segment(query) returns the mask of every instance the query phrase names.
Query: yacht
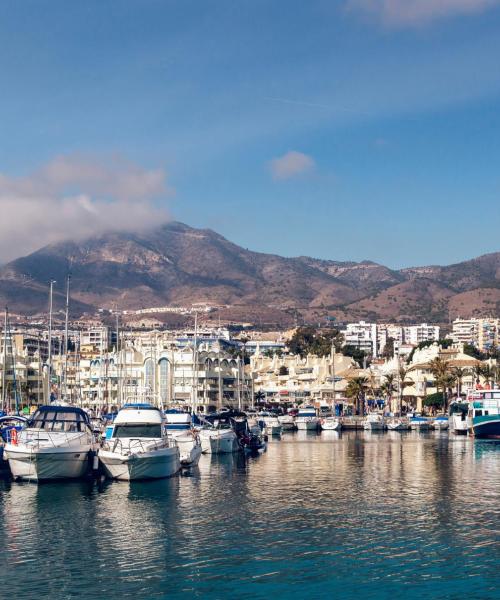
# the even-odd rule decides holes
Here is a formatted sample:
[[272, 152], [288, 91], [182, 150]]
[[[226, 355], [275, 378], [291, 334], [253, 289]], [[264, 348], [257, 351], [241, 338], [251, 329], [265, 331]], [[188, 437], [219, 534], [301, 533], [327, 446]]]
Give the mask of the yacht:
[[99, 458], [108, 477], [120, 480], [158, 479], [173, 476], [180, 470], [180, 453], [177, 444], [167, 436], [164, 426], [164, 419], [160, 410], [156, 407], [149, 404], [126, 404], [118, 413], [113, 423], [113, 430], [110, 439], [104, 443], [103, 447], [99, 452]]
[[239, 451], [240, 447], [238, 437], [232, 427], [231, 418], [228, 414], [221, 413], [208, 416], [204, 419], [204, 424], [199, 433], [200, 440], [203, 453], [218, 454], [231, 453]]
[[469, 408], [468, 403], [459, 400], [451, 403], [449, 407], [449, 430], [455, 434], [466, 435], [468, 430], [467, 417]]
[[9, 462], [9, 466], [13, 477], [33, 481], [66, 479], [82, 477], [89, 470], [89, 458], [94, 451], [96, 444], [88, 414], [79, 407], [60, 405], [47, 405], [39, 408], [28, 422], [26, 427], [19, 431], [15, 428], [11, 430], [9, 442], [4, 446], [4, 456]]
[[[27, 422], [27, 418], [22, 416], [14, 415], [5, 415], [0, 417], [0, 472], [4, 470], [8, 470], [8, 462], [6, 458], [4, 460], [4, 445], [9, 442], [12, 436], [17, 436], [19, 431], [25, 427]], [[13, 429], [16, 429], [16, 433], [12, 434]]]
[[322, 430], [334, 430], [339, 431], [341, 428], [341, 424], [340, 420], [336, 417], [330, 416], [326, 417], [325, 417], [320, 420], [320, 425]]
[[169, 409], [164, 412], [165, 420], [165, 425], [166, 429], [170, 432], [181, 431], [187, 431], [191, 429], [192, 425], [192, 417], [191, 413], [182, 410], [176, 409]]
[[366, 430], [375, 431], [381, 431], [385, 430], [385, 421], [383, 415], [379, 413], [369, 413], [366, 418], [363, 424], [363, 428]]
[[296, 418], [296, 423], [297, 429], [302, 430], [317, 430], [319, 425], [319, 419], [316, 414], [316, 410], [314, 406], [308, 405], [299, 409], [298, 414]]
[[500, 438], [500, 389], [491, 389], [489, 390], [475, 390], [469, 393], [467, 397], [468, 405], [468, 414], [467, 421], [470, 434], [477, 438]]
[[437, 430], [447, 430], [449, 426], [449, 420], [448, 415], [442, 414], [440, 414], [435, 417], [432, 424], [434, 429]]

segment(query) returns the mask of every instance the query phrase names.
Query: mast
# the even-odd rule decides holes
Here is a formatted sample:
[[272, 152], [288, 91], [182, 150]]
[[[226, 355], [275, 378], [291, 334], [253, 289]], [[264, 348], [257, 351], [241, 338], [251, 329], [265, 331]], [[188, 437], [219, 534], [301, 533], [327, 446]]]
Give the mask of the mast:
[[117, 403], [120, 408], [121, 406], [121, 366], [120, 343], [119, 318], [119, 314], [117, 310], [116, 315], [116, 348], [117, 362], [116, 366], [117, 374]]
[[221, 356], [221, 350], [219, 346], [218, 370], [218, 405], [219, 403], [218, 409], [220, 410], [222, 407], [223, 402], [222, 393], [222, 388], [221, 367], [222, 369], [220, 354]]
[[3, 356], [2, 381], [2, 411], [6, 411], [6, 386], [7, 380], [6, 376], [7, 366], [7, 329], [8, 311], [8, 307], [5, 307], [4, 333]]
[[336, 378], [335, 371], [335, 348], [333, 340], [332, 343], [332, 391], [333, 395], [332, 404], [332, 410], [334, 414], [335, 412], [336, 400], [336, 385], [335, 376]]
[[68, 358], [68, 336], [69, 314], [69, 305], [70, 287], [70, 283], [71, 275], [68, 275], [66, 285], [66, 294], [65, 317], [64, 347], [64, 362], [63, 379], [64, 383], [63, 388], [63, 398], [67, 398], [67, 394]]
[[47, 403], [51, 402], [50, 401], [50, 397], [52, 366], [52, 323], [53, 301], [53, 286], [55, 282], [54, 280], [50, 280], [49, 297], [49, 310], [48, 333], [48, 348], [47, 371], [47, 376], [46, 399]]
[[194, 336], [193, 359], [193, 371], [192, 394], [192, 413], [196, 414], [197, 410], [197, 399], [198, 377], [198, 314], [196, 310], [195, 315], [195, 329]]
[[[13, 374], [13, 386], [12, 384], [14, 394], [15, 408], [15, 413], [19, 415], [19, 396], [17, 387], [16, 368], [14, 349], [11, 330], [10, 329], [10, 323], [7, 319], [7, 325], [8, 335], [10, 343], [11, 363]], [[11, 410], [10, 401], [9, 403], [9, 411]]]

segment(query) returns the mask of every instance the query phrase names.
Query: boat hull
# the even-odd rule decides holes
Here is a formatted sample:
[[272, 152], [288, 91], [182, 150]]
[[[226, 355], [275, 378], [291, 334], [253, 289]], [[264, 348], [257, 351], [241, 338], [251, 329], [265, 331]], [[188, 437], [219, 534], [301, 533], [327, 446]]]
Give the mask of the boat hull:
[[387, 426], [389, 431], [406, 431], [410, 430], [410, 427], [408, 423], [407, 423], [399, 421], [395, 422], [389, 422]]
[[114, 452], [102, 450], [99, 453], [99, 459], [108, 478], [126, 481], [168, 478], [176, 474], [181, 468], [179, 449], [175, 446], [173, 447], [168, 447], [148, 452], [125, 455]]
[[500, 417], [498, 416], [487, 417], [489, 416], [481, 417], [474, 417], [471, 431], [472, 435], [477, 438], [489, 439], [496, 439], [500, 438]]
[[89, 467], [89, 453], [91, 449], [90, 445], [79, 448], [41, 448], [37, 449], [25, 448], [15, 445], [7, 444], [4, 450], [13, 478], [34, 481], [42, 481], [79, 478], [85, 475]]
[[337, 431], [341, 429], [341, 425], [340, 421], [336, 420], [334, 421], [326, 420], [321, 423], [321, 429], [327, 431]]
[[188, 433], [177, 435], [174, 438], [179, 449], [181, 466], [188, 467], [196, 466], [198, 464], [202, 451], [201, 443], [189, 431]]
[[223, 454], [236, 452], [240, 449], [236, 435], [231, 431], [229, 435], [225, 432], [222, 434], [216, 431], [202, 431], [200, 433], [200, 437], [202, 452], [208, 454]]
[[303, 420], [299, 418], [296, 421], [296, 426], [298, 430], [316, 431], [318, 428], [319, 421], [316, 419], [305, 419]]

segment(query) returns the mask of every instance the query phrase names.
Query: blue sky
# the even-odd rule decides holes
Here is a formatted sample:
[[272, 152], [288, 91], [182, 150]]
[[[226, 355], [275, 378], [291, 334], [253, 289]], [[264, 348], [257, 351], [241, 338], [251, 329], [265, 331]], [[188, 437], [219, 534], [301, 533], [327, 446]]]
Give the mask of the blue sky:
[[[0, 62], [2, 89], [0, 96], [0, 204], [19, 207], [16, 241], [23, 237], [31, 242], [17, 247], [0, 225], [10, 251], [24, 253], [34, 245], [57, 238], [83, 221], [71, 208], [67, 189], [54, 188], [39, 194], [30, 187], [30, 203], [25, 205], [19, 193], [19, 181], [40, 183], [40, 173], [57, 158], [83, 156], [94, 165], [118, 157], [150, 182], [150, 172], [163, 173], [166, 182], [144, 192], [146, 205], [131, 219], [138, 222], [150, 208], [153, 222], [164, 207], [172, 217], [198, 227], [211, 227], [245, 248], [288, 255], [305, 255], [342, 260], [374, 260], [393, 267], [454, 262], [499, 249], [500, 211], [500, 3], [495, 0], [312, 0], [308, 2], [137, 0], [68, 2], [26, 0], [0, 3]], [[76, 192], [104, 196], [103, 203], [93, 205], [75, 195], [80, 206], [98, 213], [116, 191], [92, 172], [92, 186], [79, 174]], [[142, 201], [139, 193], [126, 196], [126, 208]], [[65, 221], [45, 217], [48, 212], [68, 215]], [[66, 212], [57, 209], [63, 194]], [[116, 219], [103, 208], [103, 218]]]

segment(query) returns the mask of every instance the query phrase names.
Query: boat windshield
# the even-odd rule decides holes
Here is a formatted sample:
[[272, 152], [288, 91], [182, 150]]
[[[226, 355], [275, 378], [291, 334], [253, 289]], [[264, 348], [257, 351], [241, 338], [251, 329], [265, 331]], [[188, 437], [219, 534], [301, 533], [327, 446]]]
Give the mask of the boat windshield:
[[124, 424], [122, 425], [115, 425], [113, 436], [115, 438], [162, 438], [161, 428], [161, 424]]
[[45, 410], [43, 411], [37, 411], [32, 418], [29, 424], [29, 427], [57, 432], [76, 432], [85, 431], [86, 427], [86, 421], [84, 415], [78, 412], [70, 411], [67, 412], [58, 410]]

